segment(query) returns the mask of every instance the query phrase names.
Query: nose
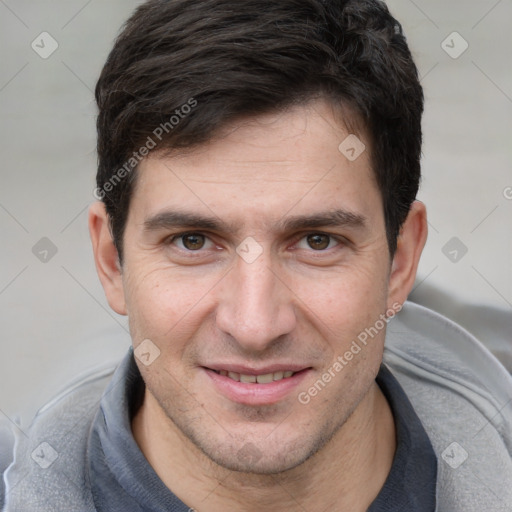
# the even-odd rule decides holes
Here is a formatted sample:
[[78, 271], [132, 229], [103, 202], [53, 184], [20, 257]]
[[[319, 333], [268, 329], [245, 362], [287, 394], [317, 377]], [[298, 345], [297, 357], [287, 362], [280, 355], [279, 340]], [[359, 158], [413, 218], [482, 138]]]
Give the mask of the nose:
[[246, 262], [243, 258], [237, 257], [234, 266], [222, 282], [216, 316], [217, 327], [225, 333], [229, 335], [246, 351], [262, 352], [277, 339], [294, 331], [296, 324], [296, 314], [294, 306], [293, 293], [285, 284], [284, 279], [279, 277], [279, 265], [273, 265], [270, 257], [263, 253], [257, 260], [250, 263]]

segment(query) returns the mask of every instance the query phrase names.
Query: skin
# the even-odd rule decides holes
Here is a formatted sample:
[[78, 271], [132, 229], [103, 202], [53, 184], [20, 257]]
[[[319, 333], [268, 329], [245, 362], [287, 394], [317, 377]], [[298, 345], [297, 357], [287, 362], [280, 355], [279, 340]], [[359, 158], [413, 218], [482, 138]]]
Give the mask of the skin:
[[[358, 135], [368, 149], [351, 162], [337, 148], [349, 133], [339, 116], [321, 99], [307, 105], [234, 123], [213, 141], [187, 153], [163, 156], [154, 153], [141, 163], [124, 236], [124, 262], [120, 269], [102, 202], [91, 206], [89, 220], [97, 270], [112, 309], [128, 317], [134, 346], [149, 338], [161, 353], [149, 367], [136, 360], [146, 385], [144, 401], [133, 419], [132, 430], [137, 443], [160, 478], [183, 502], [199, 511], [258, 511], [271, 507], [285, 509], [365, 511], [381, 490], [391, 467], [396, 447], [394, 421], [387, 401], [375, 381], [382, 359], [385, 328], [306, 405], [299, 402], [297, 393], [307, 391], [366, 328], [372, 326], [386, 310], [404, 302], [411, 289], [427, 234], [425, 205], [415, 201], [400, 234], [397, 250], [391, 262], [386, 238], [382, 201], [370, 167], [369, 144], [363, 132]], [[298, 387], [275, 403], [260, 405], [236, 403], [218, 391], [203, 368], [218, 364], [235, 363], [257, 368], [278, 362], [293, 363], [308, 369]], [[341, 208], [363, 219], [362, 223], [282, 229], [282, 222], [296, 216], [309, 217]], [[229, 229], [154, 224], [148, 230], [147, 221], [163, 211], [196, 213], [229, 224]], [[262, 253], [250, 264], [235, 251], [248, 236], [256, 240]], [[191, 241], [176, 236], [191, 231], [204, 235]]]

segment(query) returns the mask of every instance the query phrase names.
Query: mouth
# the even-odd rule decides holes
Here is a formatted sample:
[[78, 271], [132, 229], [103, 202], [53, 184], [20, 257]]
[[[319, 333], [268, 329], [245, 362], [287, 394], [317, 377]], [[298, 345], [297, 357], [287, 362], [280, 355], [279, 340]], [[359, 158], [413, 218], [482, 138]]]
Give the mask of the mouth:
[[293, 395], [298, 387], [312, 370], [312, 368], [294, 365], [278, 365], [278, 367], [256, 370], [244, 367], [236, 367], [224, 368], [220, 366], [215, 368], [202, 367], [203, 373], [207, 376], [215, 391], [224, 398], [236, 403], [255, 406], [275, 404]]
[[237, 382], [248, 383], [267, 384], [289, 378], [298, 372], [287, 370], [255, 375], [251, 374], [246, 374], [225, 370], [211, 370], [220, 375], [229, 378]]

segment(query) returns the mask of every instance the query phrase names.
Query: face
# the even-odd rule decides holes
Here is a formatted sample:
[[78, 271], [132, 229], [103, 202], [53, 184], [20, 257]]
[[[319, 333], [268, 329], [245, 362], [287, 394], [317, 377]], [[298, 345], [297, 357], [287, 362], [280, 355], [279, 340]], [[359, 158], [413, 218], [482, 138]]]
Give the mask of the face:
[[[329, 106], [320, 101], [282, 113], [264, 116], [231, 126], [224, 136], [194, 151], [169, 157], [150, 157], [141, 164], [124, 235], [124, 259], [122, 273], [123, 312], [127, 312], [135, 348], [144, 340], [158, 356], [149, 366], [136, 359], [150, 396], [167, 425], [216, 463], [228, 469], [272, 474], [292, 468], [311, 457], [332, 438], [366, 395], [378, 371], [382, 357], [384, 334], [382, 327], [348, 362], [344, 355], [363, 332], [377, 323], [396, 298], [389, 290], [390, 265], [381, 198], [372, 174], [368, 149], [352, 162], [337, 147], [350, 134]], [[339, 356], [347, 363], [336, 367]], [[362, 133], [358, 137], [370, 147]]]

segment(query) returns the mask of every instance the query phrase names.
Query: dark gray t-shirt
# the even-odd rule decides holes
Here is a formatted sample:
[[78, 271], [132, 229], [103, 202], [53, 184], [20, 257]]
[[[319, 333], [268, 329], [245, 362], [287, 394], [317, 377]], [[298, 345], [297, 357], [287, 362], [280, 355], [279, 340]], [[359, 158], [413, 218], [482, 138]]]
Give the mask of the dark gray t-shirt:
[[[189, 512], [189, 507], [176, 497], [158, 477], [140, 450], [131, 432], [131, 419], [141, 402], [144, 391], [144, 384], [130, 350], [115, 374], [102, 398], [100, 407], [91, 428], [87, 452], [87, 460], [90, 483], [97, 512], [121, 511], [126, 512]], [[391, 470], [381, 491], [367, 512], [434, 512], [436, 503], [437, 458], [423, 426], [401, 386], [386, 365], [382, 364], [376, 380], [389, 402], [395, 421], [397, 440], [397, 447]]]

